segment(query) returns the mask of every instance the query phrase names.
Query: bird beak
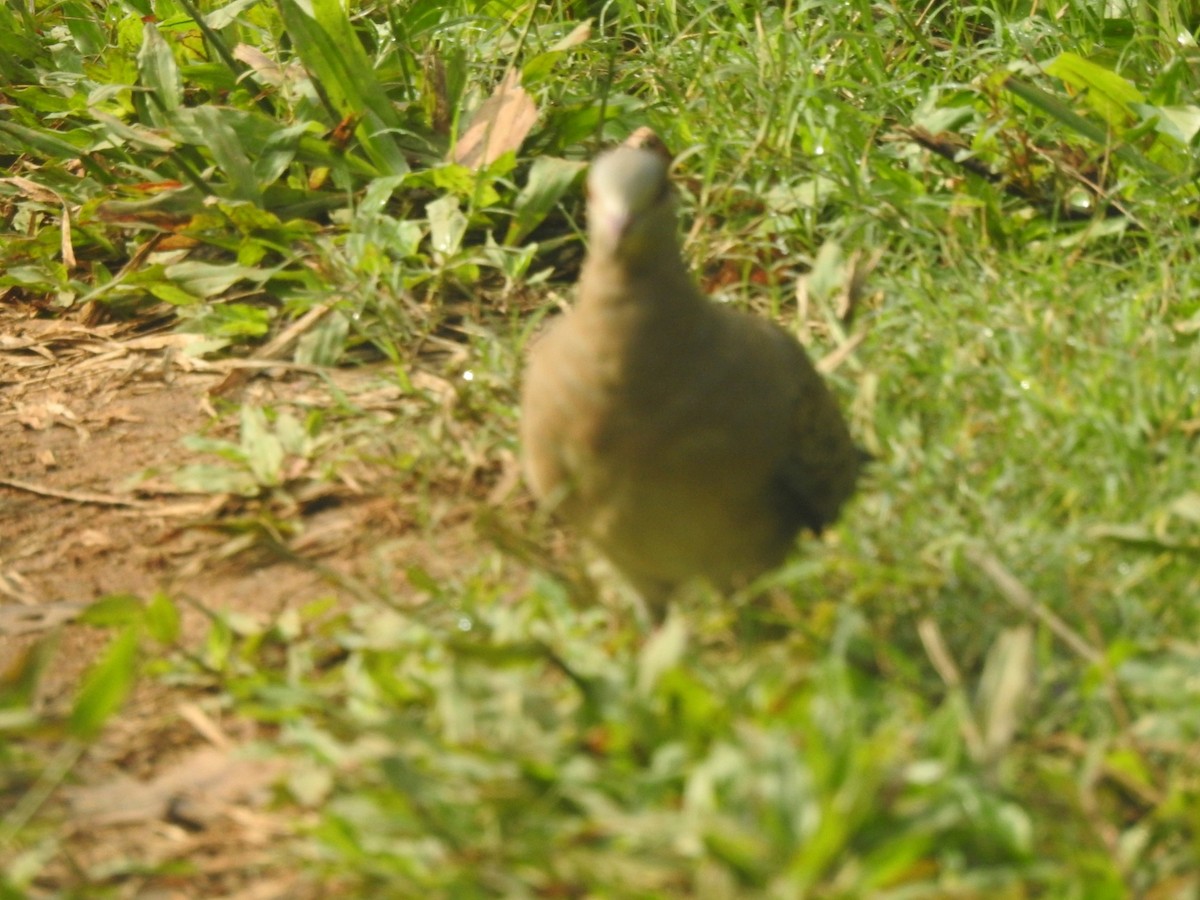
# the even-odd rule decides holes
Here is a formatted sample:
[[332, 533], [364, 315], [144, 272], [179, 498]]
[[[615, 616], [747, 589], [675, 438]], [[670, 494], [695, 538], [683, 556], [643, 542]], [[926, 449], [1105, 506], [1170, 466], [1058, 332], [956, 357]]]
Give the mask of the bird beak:
[[614, 245], [619, 245], [625, 237], [631, 224], [632, 218], [627, 210], [615, 210], [605, 217], [605, 226], [613, 240]]
[[613, 205], [606, 208], [594, 208], [590, 209], [591, 221], [588, 227], [593, 239], [613, 252], [624, 243], [633, 221], [633, 217], [627, 209], [617, 205]]

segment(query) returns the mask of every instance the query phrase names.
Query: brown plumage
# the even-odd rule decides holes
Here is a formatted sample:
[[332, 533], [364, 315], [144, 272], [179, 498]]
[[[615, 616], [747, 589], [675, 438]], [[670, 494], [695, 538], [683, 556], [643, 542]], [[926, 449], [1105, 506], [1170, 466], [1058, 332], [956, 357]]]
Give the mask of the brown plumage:
[[697, 575], [729, 590], [782, 563], [801, 527], [817, 531], [834, 521], [854, 487], [864, 456], [854, 445], [836, 402], [796, 339], [772, 322], [712, 302], [697, 288], [681, 256], [666, 155], [655, 150], [624, 146], [598, 156], [589, 173], [589, 246], [574, 307], [535, 344], [525, 373], [520, 434], [526, 478], [536, 498], [589, 537], [651, 604], [659, 604], [675, 586]]

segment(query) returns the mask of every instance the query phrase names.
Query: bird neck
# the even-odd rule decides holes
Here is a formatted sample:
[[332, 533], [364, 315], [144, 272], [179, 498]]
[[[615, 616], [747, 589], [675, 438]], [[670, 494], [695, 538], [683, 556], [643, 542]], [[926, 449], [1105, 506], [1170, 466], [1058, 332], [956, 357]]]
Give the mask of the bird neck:
[[641, 318], [673, 317], [684, 314], [706, 302], [696, 287], [688, 270], [677, 253], [654, 256], [646, 254], [606, 254], [592, 252], [586, 259], [579, 283], [581, 287], [578, 303], [580, 308], [602, 314], [624, 313]]

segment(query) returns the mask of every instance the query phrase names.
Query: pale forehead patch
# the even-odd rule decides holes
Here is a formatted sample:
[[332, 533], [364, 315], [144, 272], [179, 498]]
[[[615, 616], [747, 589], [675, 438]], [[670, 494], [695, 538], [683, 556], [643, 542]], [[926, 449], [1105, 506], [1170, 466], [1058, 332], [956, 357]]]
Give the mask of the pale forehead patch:
[[588, 185], [591, 198], [607, 206], [620, 205], [631, 211], [643, 210], [654, 204], [662, 195], [667, 177], [667, 165], [662, 156], [649, 150], [629, 147], [618, 147], [597, 157], [589, 170]]

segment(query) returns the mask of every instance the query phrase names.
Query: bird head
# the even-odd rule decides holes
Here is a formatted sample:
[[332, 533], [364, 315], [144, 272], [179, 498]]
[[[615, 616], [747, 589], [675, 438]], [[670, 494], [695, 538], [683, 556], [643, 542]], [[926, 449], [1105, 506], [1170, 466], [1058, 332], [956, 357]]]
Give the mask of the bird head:
[[675, 224], [673, 196], [668, 175], [668, 160], [654, 150], [623, 146], [604, 152], [594, 160], [588, 175], [588, 227], [591, 252], [632, 260], [649, 253], [660, 253], [664, 239], [663, 229], [673, 244]]

